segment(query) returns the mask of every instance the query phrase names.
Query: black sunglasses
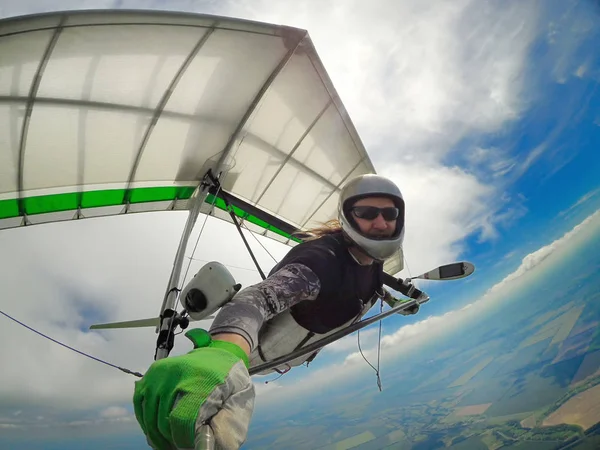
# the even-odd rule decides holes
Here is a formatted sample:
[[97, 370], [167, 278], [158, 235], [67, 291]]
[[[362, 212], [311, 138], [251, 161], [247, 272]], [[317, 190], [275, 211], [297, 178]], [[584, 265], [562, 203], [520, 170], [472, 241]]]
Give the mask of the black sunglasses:
[[390, 207], [380, 208], [372, 206], [356, 206], [351, 208], [355, 216], [361, 219], [369, 220], [373, 220], [381, 214], [386, 221], [392, 221], [397, 219], [399, 215], [399, 209], [395, 207]]

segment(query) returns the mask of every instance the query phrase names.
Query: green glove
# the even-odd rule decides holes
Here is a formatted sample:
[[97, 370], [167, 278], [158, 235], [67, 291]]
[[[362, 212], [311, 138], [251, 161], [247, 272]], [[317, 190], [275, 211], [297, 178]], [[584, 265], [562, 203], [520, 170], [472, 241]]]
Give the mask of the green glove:
[[[420, 305], [418, 304], [416, 304], [408, 308], [398, 312], [400, 314], [405, 316], [412, 315], [416, 314], [419, 310], [420, 309]], [[411, 300], [407, 300], [405, 301], [409, 301]]]
[[185, 334], [194, 344], [194, 350], [184, 355], [166, 358], [154, 362], [140, 381], [136, 381], [133, 399], [136, 418], [152, 447], [159, 450], [194, 449], [196, 430], [209, 420], [218, 448], [237, 450], [245, 440], [254, 406], [254, 387], [248, 372], [248, 357], [240, 347], [230, 342], [215, 340], [203, 329], [192, 329]]
[[[384, 290], [384, 300], [390, 307], [394, 307], [400, 304], [405, 303], [412, 300], [410, 299], [398, 299], [394, 297], [386, 290]], [[405, 316], [415, 314], [420, 310], [420, 306], [417, 302], [416, 304], [406, 309], [400, 311], [397, 313]]]

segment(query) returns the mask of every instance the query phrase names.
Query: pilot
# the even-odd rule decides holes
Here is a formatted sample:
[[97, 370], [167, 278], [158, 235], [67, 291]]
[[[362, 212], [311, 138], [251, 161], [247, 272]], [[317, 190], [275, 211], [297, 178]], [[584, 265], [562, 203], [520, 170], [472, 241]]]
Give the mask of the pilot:
[[[338, 219], [306, 232], [307, 239], [291, 249], [281, 262], [276, 265], [265, 280], [241, 290], [218, 313], [209, 331], [194, 328], [185, 334], [194, 343], [194, 349], [187, 354], [155, 361], [141, 380], [136, 382], [133, 400], [136, 417], [151, 446], [158, 449], [193, 449], [201, 438], [199, 430], [209, 424], [219, 449], [237, 450], [245, 441], [254, 406], [255, 390], [248, 371], [250, 358], [260, 345], [259, 334], [263, 326], [281, 314], [289, 314], [303, 334], [297, 332], [299, 341], [308, 333], [321, 334], [330, 331], [365, 313], [383, 293], [382, 284], [383, 262], [397, 253], [403, 244], [405, 205], [400, 189], [390, 180], [380, 175], [369, 174], [356, 177], [348, 182], [341, 191], [338, 204]], [[417, 313], [418, 306], [409, 312]]]

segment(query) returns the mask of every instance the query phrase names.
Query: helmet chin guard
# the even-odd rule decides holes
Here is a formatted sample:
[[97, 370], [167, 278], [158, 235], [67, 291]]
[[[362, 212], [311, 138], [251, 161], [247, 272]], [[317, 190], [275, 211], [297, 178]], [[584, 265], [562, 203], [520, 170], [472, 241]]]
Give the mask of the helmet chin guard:
[[[405, 204], [400, 190], [392, 181], [385, 177], [374, 174], [365, 174], [351, 180], [342, 188], [338, 204], [338, 219], [346, 236], [361, 250], [367, 255], [375, 260], [382, 261], [392, 256], [402, 247], [404, 235]], [[400, 212], [396, 224], [396, 229], [391, 237], [382, 237], [368, 236], [362, 233], [351, 214], [351, 208], [358, 200], [369, 197], [385, 197], [391, 199]]]

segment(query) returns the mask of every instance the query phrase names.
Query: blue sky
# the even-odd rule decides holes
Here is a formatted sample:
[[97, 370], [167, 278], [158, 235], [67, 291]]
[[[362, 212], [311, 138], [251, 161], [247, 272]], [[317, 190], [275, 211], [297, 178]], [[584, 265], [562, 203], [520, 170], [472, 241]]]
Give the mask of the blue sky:
[[[267, 1], [187, 2], [88, 2], [60, 2], [60, 9], [108, 7], [172, 9], [223, 14], [307, 28], [379, 171], [397, 180], [407, 199], [406, 277], [460, 258], [477, 263], [477, 273], [469, 280], [442, 284], [422, 283], [433, 299], [416, 317], [391, 317], [382, 324], [389, 344], [439, 329], [439, 333], [473, 317], [460, 309], [483, 298], [490, 300], [492, 285], [509, 286], [516, 277], [534, 269], [547, 254], [568, 244], [569, 232], [600, 208], [600, 88], [600, 56], [596, 48], [600, 33], [598, 5], [591, 2], [511, 2], [501, 8], [465, 0], [419, 8], [419, 1], [381, 2], [380, 9], [365, 10], [359, 1], [318, 7], [312, 0], [272, 3]], [[2, 309], [76, 347], [137, 371], [150, 365], [155, 336], [151, 330], [122, 331], [117, 335], [87, 333], [86, 326], [99, 321], [155, 316], [185, 216], [161, 216], [114, 218], [7, 231], [0, 234], [0, 280], [14, 295], [0, 299]], [[44, 432], [29, 425], [36, 422], [62, 424], [84, 417], [77, 425], [84, 435], [102, 425], [119, 423], [136, 431], [130, 408], [131, 381], [128, 376], [45, 343], [12, 324], [0, 326], [0, 336], [18, 337], [19, 346], [2, 350], [1, 357], [20, 368], [0, 376], [0, 424], [14, 436]], [[266, 386], [257, 378], [260, 405], [277, 404], [274, 393], [285, 387], [301, 385], [288, 395], [301, 395], [303, 385], [319, 386], [321, 369], [375, 382], [369, 367], [356, 365], [356, 335], [324, 351], [308, 370], [301, 368]], [[240, 267], [253, 268], [233, 228], [210, 220], [198, 253]], [[0, 9], [0, 17], [51, 10], [59, 3], [5, 1]], [[363, 349], [374, 352], [376, 327], [371, 327], [360, 335]], [[21, 374], [38, 372], [44, 366], [47, 385], [30, 390], [35, 381]], [[255, 272], [231, 269], [244, 285], [259, 280]], [[125, 278], [135, 256], [142, 257], [141, 275]], [[266, 269], [274, 264], [255, 243], [251, 242]], [[287, 250], [276, 244], [266, 243], [279, 259]], [[190, 349], [185, 339], [178, 339], [175, 353]], [[159, 226], [165, 238], [158, 243], [152, 236]], [[216, 239], [229, 241], [218, 248], [209, 243]], [[107, 241], [88, 242], [92, 233]], [[59, 246], [61, 239], [71, 241], [72, 247]]]

